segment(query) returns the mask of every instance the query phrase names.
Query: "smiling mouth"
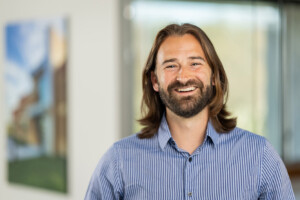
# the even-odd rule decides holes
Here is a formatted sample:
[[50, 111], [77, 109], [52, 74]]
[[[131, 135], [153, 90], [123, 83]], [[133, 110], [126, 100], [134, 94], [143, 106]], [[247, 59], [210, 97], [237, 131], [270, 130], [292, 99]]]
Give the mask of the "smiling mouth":
[[191, 86], [193, 87], [179, 88], [178, 88], [174, 90], [181, 93], [194, 91], [196, 88], [197, 87]]

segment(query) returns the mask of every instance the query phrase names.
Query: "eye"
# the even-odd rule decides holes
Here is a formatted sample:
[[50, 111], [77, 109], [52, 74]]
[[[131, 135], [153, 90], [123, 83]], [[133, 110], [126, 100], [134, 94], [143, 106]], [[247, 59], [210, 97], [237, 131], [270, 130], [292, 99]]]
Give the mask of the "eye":
[[193, 66], [203, 65], [201, 63], [192, 63], [192, 67]]
[[165, 67], [167, 68], [171, 68], [169, 69], [174, 68], [177, 66], [175, 65], [169, 65], [167, 66]]

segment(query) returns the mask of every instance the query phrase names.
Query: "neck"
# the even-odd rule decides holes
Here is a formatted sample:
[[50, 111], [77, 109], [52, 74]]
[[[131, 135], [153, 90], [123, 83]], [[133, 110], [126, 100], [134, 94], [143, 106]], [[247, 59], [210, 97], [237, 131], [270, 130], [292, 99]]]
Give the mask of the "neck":
[[189, 118], [184, 118], [177, 115], [171, 111], [167, 108], [166, 111], [166, 117], [170, 131], [172, 136], [179, 148], [180, 148], [186, 151], [190, 154], [191, 154], [202, 144], [204, 140], [209, 116], [208, 107], [205, 107], [201, 112], [194, 116]]

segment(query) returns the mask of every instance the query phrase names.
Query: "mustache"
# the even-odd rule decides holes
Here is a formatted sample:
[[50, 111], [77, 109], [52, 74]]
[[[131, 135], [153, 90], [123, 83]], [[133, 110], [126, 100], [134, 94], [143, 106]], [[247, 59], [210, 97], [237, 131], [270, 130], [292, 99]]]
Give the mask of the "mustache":
[[191, 86], [195, 86], [199, 88], [201, 91], [201, 93], [204, 87], [204, 85], [202, 81], [200, 80], [190, 80], [185, 83], [183, 83], [177, 80], [173, 81], [175, 82], [170, 83], [167, 89], [169, 93], [176, 88], [185, 87]]

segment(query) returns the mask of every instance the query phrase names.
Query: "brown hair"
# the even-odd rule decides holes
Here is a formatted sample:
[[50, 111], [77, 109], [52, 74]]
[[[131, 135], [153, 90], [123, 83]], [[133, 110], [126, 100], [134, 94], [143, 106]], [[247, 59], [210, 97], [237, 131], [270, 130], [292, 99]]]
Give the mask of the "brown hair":
[[228, 94], [228, 81], [222, 64], [210, 40], [204, 32], [197, 26], [190, 24], [184, 24], [180, 25], [176, 24], [170, 24], [161, 30], [157, 35], [154, 43], [149, 55], [143, 72], [142, 83], [143, 93], [141, 109], [142, 111], [143, 117], [139, 120], [140, 124], [144, 126], [139, 135], [139, 138], [149, 138], [153, 136], [157, 133], [163, 115], [165, 111], [165, 107], [160, 98], [158, 92], [154, 91], [151, 80], [151, 72], [155, 70], [157, 53], [161, 45], [168, 36], [182, 36], [185, 34], [191, 34], [198, 40], [203, 50], [208, 63], [211, 68], [213, 76], [212, 78], [214, 83], [214, 95], [209, 104], [209, 117], [213, 126], [217, 132], [226, 133], [232, 130], [236, 125], [236, 118], [230, 118], [230, 114], [226, 109], [226, 105]]

